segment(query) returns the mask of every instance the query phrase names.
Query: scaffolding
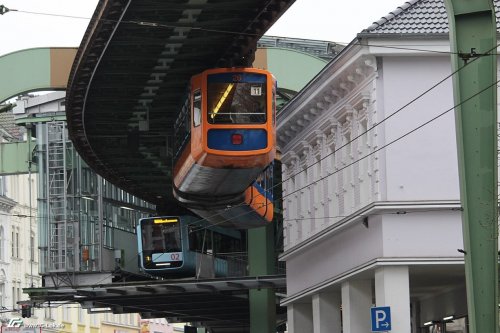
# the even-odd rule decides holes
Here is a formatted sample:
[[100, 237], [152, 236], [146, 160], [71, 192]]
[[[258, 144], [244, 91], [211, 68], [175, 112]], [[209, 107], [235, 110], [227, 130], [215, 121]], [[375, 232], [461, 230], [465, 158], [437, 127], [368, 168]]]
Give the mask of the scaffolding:
[[30, 133], [36, 136], [35, 153], [31, 160], [38, 171], [38, 210], [37, 217], [40, 258], [39, 267], [45, 286], [70, 286], [96, 283], [96, 281], [111, 282], [111, 278], [133, 276], [139, 273], [135, 229], [136, 221], [155, 212], [154, 206], [129, 194], [107, 182], [93, 171], [79, 156], [69, 139], [65, 117], [64, 92], [58, 92], [36, 97], [28, 96], [19, 101], [13, 112], [16, 123], [30, 127]]
[[66, 159], [66, 151], [65, 122], [60, 121], [47, 123], [47, 146], [46, 155], [47, 185], [48, 231], [49, 239], [48, 243], [49, 253], [49, 259], [48, 272], [63, 272], [75, 270], [75, 221], [68, 219], [67, 208], [67, 204], [68, 200], [67, 195], [68, 181], [72, 174], [72, 170], [67, 168]]

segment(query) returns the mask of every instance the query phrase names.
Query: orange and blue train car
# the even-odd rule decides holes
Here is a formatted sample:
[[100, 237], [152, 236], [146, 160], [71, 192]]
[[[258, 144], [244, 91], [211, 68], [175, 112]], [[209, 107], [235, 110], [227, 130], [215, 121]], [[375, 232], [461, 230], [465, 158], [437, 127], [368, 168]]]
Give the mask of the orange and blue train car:
[[213, 277], [241, 276], [245, 274], [246, 262], [239, 259], [241, 253], [246, 252], [246, 240], [244, 231], [218, 227], [210, 224], [193, 216], [185, 215], [181, 216], [164, 216], [143, 218], [139, 220], [136, 228], [138, 247], [138, 261], [140, 269], [149, 275], [166, 278], [195, 277], [202, 267], [208, 272], [212, 271]]
[[[192, 77], [187, 95], [175, 125], [175, 152], [173, 172], [173, 195], [184, 205], [211, 223], [240, 228], [261, 227], [272, 220], [272, 187], [269, 183], [269, 170], [276, 153], [276, 116], [275, 111], [276, 81], [273, 75], [265, 70], [253, 68], [220, 68], [207, 70]], [[258, 179], [268, 179], [264, 187]]]

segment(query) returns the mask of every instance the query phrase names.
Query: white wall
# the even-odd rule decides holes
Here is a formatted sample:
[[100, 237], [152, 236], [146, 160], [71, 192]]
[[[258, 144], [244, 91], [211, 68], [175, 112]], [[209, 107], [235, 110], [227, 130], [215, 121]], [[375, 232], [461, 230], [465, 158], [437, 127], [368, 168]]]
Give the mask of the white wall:
[[325, 240], [308, 247], [300, 252], [300, 255], [293, 256], [287, 260], [287, 291], [290, 296], [296, 293], [311, 286], [317, 285], [336, 278], [341, 278], [345, 272], [358, 268], [374, 259], [383, 256], [382, 230], [379, 216], [375, 217], [367, 229], [360, 221], [347, 228], [340, 232], [324, 238]]
[[403, 257], [426, 258], [452, 257], [463, 258], [463, 255], [456, 250], [463, 249], [462, 227], [461, 220], [461, 212], [457, 211], [443, 210], [444, 211], [426, 212], [418, 212], [401, 215], [383, 215], [383, 257]]
[[[458, 173], [454, 115], [452, 111], [385, 149], [386, 181], [386, 200], [458, 200], [459, 196]], [[378, 84], [383, 85], [383, 100], [379, 101], [378, 109], [386, 117], [394, 112], [433, 86], [452, 72], [448, 56], [427, 56], [421, 57], [404, 56], [402, 57], [384, 57], [382, 67], [383, 74], [379, 79]], [[412, 104], [384, 123], [386, 144], [410, 131], [441, 113], [453, 107], [452, 80], [448, 79]]]

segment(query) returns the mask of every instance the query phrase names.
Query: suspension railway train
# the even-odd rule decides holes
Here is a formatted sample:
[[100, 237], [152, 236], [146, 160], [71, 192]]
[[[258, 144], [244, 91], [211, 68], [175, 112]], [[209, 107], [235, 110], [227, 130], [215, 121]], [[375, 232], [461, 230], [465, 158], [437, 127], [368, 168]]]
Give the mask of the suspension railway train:
[[272, 192], [273, 169], [272, 165], [276, 152], [275, 121], [276, 81], [272, 74], [264, 70], [252, 68], [219, 68], [207, 70], [191, 78], [187, 96], [175, 125], [175, 138], [173, 176], [173, 195], [180, 203], [210, 223], [216, 225], [240, 229], [264, 226], [272, 221], [274, 211]]
[[151, 275], [161, 277], [216, 277], [238, 276], [245, 275], [247, 262], [244, 253], [246, 249], [246, 239], [242, 230], [214, 226], [196, 217], [185, 215], [181, 216], [171, 216], [153, 217], [140, 219], [137, 228], [137, 234], [139, 257], [139, 265], [142, 271]]

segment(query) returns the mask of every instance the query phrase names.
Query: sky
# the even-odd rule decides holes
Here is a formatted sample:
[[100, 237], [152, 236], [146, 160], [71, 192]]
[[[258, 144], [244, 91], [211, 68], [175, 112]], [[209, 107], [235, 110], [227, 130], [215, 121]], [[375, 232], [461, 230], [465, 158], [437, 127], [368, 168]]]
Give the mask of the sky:
[[[0, 4], [15, 11], [8, 12], [0, 16], [0, 55], [28, 48], [37, 47], [60, 46], [77, 47], [80, 43], [98, 0], [0, 0]], [[404, 0], [362, 0], [350, 1], [336, 0], [297, 0], [290, 8], [266, 34], [267, 35], [331, 41], [345, 43], [350, 42], [359, 32], [404, 3]], [[54, 15], [75, 16], [71, 18], [58, 17]], [[44, 13], [52, 15], [42, 15], [33, 13]]]

